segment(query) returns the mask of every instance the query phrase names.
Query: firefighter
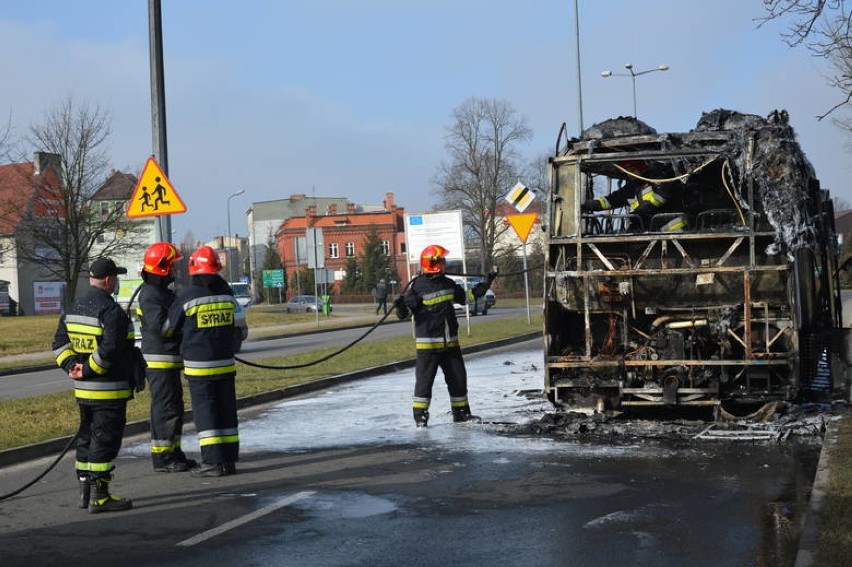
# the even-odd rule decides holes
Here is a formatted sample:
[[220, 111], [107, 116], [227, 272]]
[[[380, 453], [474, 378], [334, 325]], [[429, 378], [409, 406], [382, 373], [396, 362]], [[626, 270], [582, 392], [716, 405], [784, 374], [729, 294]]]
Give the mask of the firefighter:
[[[627, 207], [627, 212], [639, 216], [642, 220], [646, 231], [651, 228], [648, 224], [653, 214], [675, 210], [679, 204], [677, 198], [682, 189], [678, 183], [672, 182], [653, 184], [641, 179], [632, 179], [605, 197], [590, 199], [581, 204], [581, 212], [588, 212], [605, 211]], [[683, 230], [687, 225], [685, 214], [675, 215], [659, 228], [659, 232], [673, 232]]]
[[181, 334], [180, 351], [184, 365], [184, 374], [188, 382], [200, 449], [202, 462], [190, 472], [194, 477], [217, 477], [236, 473], [239, 448], [238, 421], [235, 387], [236, 365], [234, 357], [234, 317], [236, 302], [232, 289], [219, 274], [222, 265], [216, 252], [209, 246], [201, 246], [190, 255], [188, 266], [191, 284], [183, 288], [170, 308], [164, 334], [167, 338]]
[[126, 419], [126, 406], [134, 391], [134, 337], [129, 318], [112, 297], [119, 287], [119, 275], [128, 273], [126, 268], [118, 267], [110, 258], [98, 258], [91, 263], [89, 275], [90, 288], [60, 318], [53, 345], [56, 362], [74, 382], [74, 394], [79, 407], [80, 421], [76, 444], [76, 471], [79, 484], [79, 506], [95, 513], [127, 510], [132, 508], [132, 501], [109, 493], [109, 483], [113, 480], [114, 460], [120, 450]]
[[173, 267], [182, 257], [173, 244], [166, 242], [158, 242], [151, 245], [144, 254], [141, 276], [144, 282], [140, 289], [137, 310], [142, 328], [142, 349], [147, 365], [147, 376], [151, 398], [150, 422], [151, 430], [151, 453], [154, 472], [185, 472], [198, 465], [195, 461], [187, 458], [181, 448], [181, 439], [184, 421], [184, 404], [180, 373], [183, 366], [179, 351], [179, 341], [174, 338], [164, 339], [161, 333], [167, 319], [169, 309], [176, 297], [170, 286], [174, 280]]
[[433, 385], [439, 366], [442, 370], [448, 388], [454, 422], [466, 422], [480, 419], [471, 414], [467, 393], [467, 376], [458, 338], [458, 322], [455, 314], [454, 303], [472, 303], [484, 295], [496, 276], [496, 272], [489, 274], [487, 281], [478, 283], [466, 293], [463, 287], [444, 275], [448, 250], [439, 245], [429, 245], [422, 251], [420, 260], [423, 274], [413, 281], [409, 290], [394, 301], [398, 317], [403, 320], [412, 312], [415, 323], [416, 349], [415, 388], [413, 402], [413, 417], [417, 427], [427, 427]]

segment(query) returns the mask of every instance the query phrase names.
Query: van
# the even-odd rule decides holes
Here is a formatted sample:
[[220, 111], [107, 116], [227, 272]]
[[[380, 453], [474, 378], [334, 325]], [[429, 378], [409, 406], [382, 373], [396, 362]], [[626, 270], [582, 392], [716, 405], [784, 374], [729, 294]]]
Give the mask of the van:
[[234, 292], [235, 298], [241, 307], [248, 307], [251, 303], [250, 287], [249, 283], [243, 282], [230, 282], [230, 285]]

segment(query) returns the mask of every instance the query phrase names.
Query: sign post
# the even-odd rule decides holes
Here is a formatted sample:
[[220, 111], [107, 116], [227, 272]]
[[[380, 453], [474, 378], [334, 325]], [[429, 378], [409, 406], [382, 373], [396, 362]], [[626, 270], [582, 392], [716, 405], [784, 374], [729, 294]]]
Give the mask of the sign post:
[[[532, 228], [539, 216], [534, 213], [523, 214], [507, 215], [506, 218], [515, 231], [522, 243], [523, 261], [523, 267], [528, 324], [531, 324], [531, 318], [529, 292], [527, 248], [526, 243]], [[534, 198], [534, 194], [519, 182], [505, 198], [520, 211], [524, 210]]]

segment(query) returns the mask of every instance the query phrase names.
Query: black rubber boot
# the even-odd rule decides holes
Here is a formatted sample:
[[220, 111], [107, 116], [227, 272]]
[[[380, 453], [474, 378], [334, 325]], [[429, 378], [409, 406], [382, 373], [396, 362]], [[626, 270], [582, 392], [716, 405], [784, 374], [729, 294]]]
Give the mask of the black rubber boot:
[[426, 427], [428, 423], [429, 415], [428, 410], [419, 408], [413, 408], [413, 415], [415, 423], [417, 427]]
[[456, 423], [472, 422], [477, 423], [481, 422], [481, 419], [477, 416], [471, 414], [470, 406], [466, 406], [452, 407], [453, 421]]
[[112, 474], [98, 476], [92, 480], [92, 486], [93, 489], [89, 503], [89, 512], [93, 514], [95, 513], [121, 511], [132, 509], [132, 501], [129, 499], [120, 498], [109, 493], [109, 483], [112, 479]]
[[230, 473], [226, 472], [222, 463], [202, 463], [200, 465], [190, 471], [190, 474], [194, 477], [220, 477]]
[[91, 488], [92, 485], [89, 472], [87, 471], [76, 470], [77, 474], [79, 489], [79, 507], [83, 509], [88, 508], [90, 500]]

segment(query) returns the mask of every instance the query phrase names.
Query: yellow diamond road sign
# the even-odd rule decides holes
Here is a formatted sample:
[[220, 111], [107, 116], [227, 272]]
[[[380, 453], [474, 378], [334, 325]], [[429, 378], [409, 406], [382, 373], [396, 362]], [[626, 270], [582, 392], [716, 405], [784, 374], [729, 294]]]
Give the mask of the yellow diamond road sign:
[[185, 205], [156, 161], [151, 157], [147, 161], [132, 195], [126, 214], [130, 218], [170, 214], [183, 213], [187, 210]]
[[535, 194], [524, 185], [522, 183], [518, 182], [505, 197], [508, 202], [512, 204], [519, 213], [522, 213], [535, 198]]

